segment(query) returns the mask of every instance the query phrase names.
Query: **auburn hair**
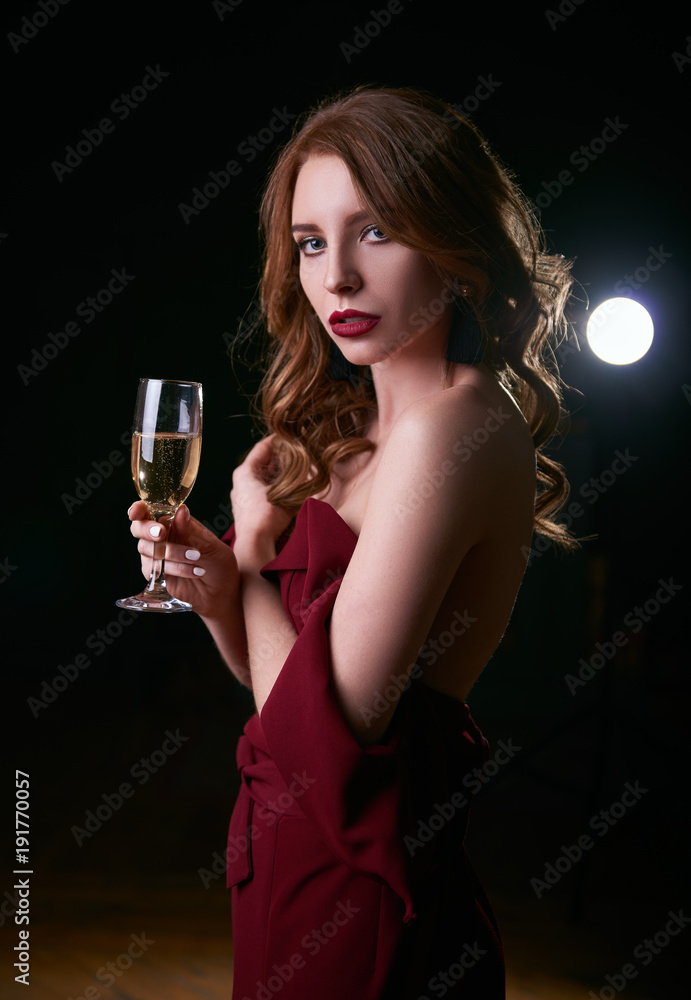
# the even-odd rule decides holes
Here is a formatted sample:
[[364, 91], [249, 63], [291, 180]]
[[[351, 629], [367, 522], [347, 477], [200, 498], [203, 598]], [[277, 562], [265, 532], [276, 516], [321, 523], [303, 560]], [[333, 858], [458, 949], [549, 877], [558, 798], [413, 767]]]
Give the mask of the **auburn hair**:
[[425, 256], [443, 279], [466, 288], [482, 333], [483, 359], [516, 400], [530, 428], [536, 450], [538, 485], [535, 502], [535, 530], [568, 549], [578, 544], [556, 517], [569, 494], [562, 465], [545, 455], [543, 449], [556, 432], [563, 412], [561, 389], [553, 348], [567, 330], [563, 311], [571, 289], [570, 262], [546, 251], [544, 236], [532, 207], [475, 126], [450, 106], [424, 91], [361, 86], [344, 96], [324, 102], [297, 122], [294, 135], [278, 156], [263, 197], [260, 214], [265, 250], [260, 292], [261, 321], [269, 337], [268, 364], [255, 405], [255, 416], [265, 432], [274, 434], [278, 460], [266, 497], [295, 514], [305, 499], [328, 488], [334, 464], [374, 447], [362, 434], [376, 402], [370, 367], [355, 367], [352, 379], [336, 380], [331, 374], [332, 344], [300, 286], [297, 248], [291, 230], [292, 198], [298, 172], [310, 155], [337, 155], [347, 165], [362, 203], [389, 238]]

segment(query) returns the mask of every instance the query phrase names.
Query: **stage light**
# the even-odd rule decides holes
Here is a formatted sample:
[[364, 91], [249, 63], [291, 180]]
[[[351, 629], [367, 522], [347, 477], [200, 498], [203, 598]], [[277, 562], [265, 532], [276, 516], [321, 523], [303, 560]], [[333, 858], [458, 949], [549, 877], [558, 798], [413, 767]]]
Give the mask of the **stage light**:
[[647, 310], [639, 303], [629, 298], [621, 297], [607, 300], [595, 308], [587, 322], [586, 334], [591, 350], [601, 359], [611, 364], [629, 364], [638, 360], [646, 354], [653, 340], [654, 330], [652, 319]]

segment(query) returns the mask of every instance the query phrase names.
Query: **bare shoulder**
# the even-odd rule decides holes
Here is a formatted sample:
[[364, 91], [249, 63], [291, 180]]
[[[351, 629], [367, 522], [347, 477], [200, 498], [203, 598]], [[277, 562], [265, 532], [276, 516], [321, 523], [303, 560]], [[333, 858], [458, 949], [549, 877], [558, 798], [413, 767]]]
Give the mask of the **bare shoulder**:
[[493, 468], [504, 478], [512, 473], [533, 476], [535, 469], [535, 451], [529, 426], [518, 406], [509, 394], [490, 373], [471, 370], [465, 380], [438, 393], [416, 400], [403, 411], [394, 429], [392, 449], [416, 451], [434, 461], [452, 460], [461, 465], [472, 461], [475, 471], [482, 467], [489, 473]]
[[361, 707], [372, 709], [374, 694], [407, 666], [414, 664], [431, 636], [451, 634], [461, 608], [476, 622], [467, 639], [433, 669], [425, 668], [426, 682], [452, 696], [464, 698], [493, 651], [506, 624], [525, 565], [520, 546], [529, 543], [534, 513], [535, 455], [530, 431], [519, 409], [493, 378], [475, 374], [462, 382], [411, 403], [402, 411], [381, 450], [368, 493], [357, 544], [341, 584], [331, 620], [330, 632], [334, 688], [349, 725], [364, 743], [380, 737], [395, 708], [395, 702], [371, 724], [362, 725]]
[[438, 555], [443, 552], [454, 559], [456, 568], [467, 551], [485, 540], [505, 536], [514, 524], [532, 521], [536, 482], [535, 452], [529, 427], [515, 403], [491, 375], [473, 372], [462, 383], [414, 401], [402, 411], [381, 451], [359, 527], [363, 548], [392, 549], [413, 545], [412, 534], [416, 535], [416, 544]]

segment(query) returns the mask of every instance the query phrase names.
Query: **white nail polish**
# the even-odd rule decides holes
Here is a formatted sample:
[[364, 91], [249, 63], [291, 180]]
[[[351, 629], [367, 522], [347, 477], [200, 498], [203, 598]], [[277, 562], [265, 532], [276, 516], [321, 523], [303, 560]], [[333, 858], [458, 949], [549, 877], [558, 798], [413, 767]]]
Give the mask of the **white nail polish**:
[[162, 529], [161, 525], [156, 525], [150, 529], [150, 533], [153, 538], [158, 538], [161, 533]]
[[191, 549], [184, 552], [187, 559], [194, 561], [198, 560], [200, 557], [200, 551]]
[[195, 567], [193, 571], [194, 575], [198, 576], [202, 576], [205, 575], [205, 569], [201, 567]]

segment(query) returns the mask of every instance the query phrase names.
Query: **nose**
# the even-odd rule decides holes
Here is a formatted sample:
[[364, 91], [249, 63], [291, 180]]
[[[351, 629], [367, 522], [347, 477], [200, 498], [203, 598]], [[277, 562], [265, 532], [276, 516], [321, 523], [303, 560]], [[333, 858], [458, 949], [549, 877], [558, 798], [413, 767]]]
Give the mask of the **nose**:
[[350, 252], [343, 246], [336, 246], [332, 244], [328, 252], [327, 266], [325, 270], [323, 283], [326, 290], [337, 295], [356, 291], [362, 286], [362, 278]]

